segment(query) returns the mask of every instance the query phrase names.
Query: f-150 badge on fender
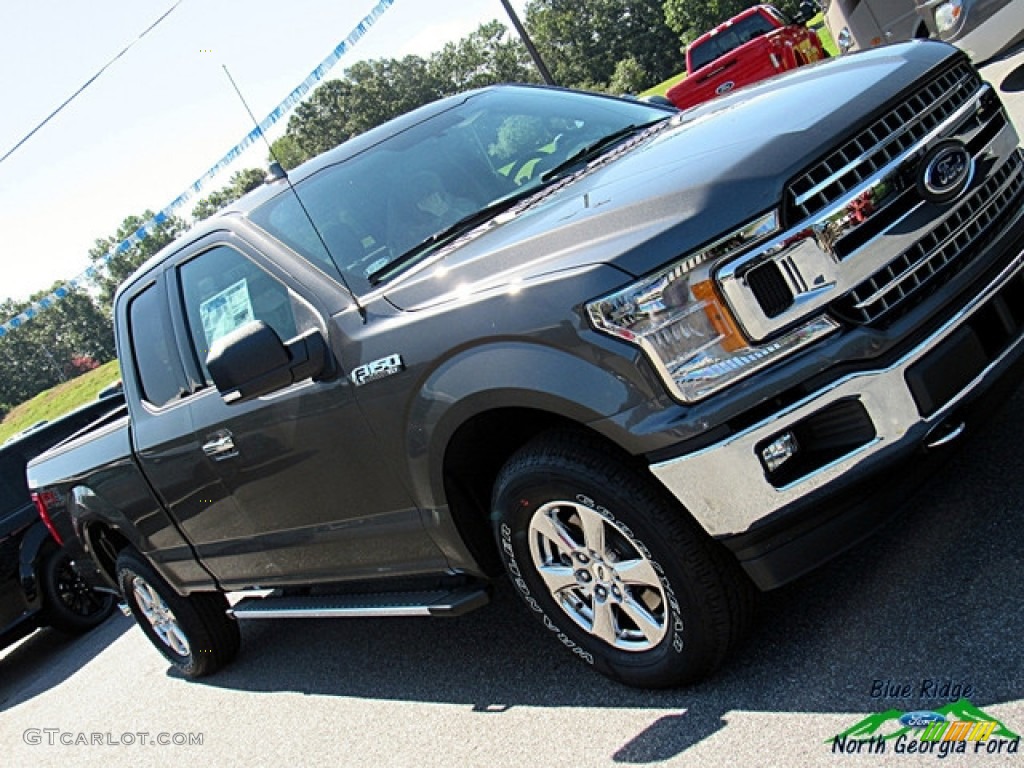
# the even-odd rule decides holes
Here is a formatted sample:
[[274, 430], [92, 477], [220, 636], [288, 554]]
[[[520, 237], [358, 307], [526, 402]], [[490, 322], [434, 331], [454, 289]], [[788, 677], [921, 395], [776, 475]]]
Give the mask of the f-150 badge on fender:
[[405, 369], [404, 363], [400, 354], [393, 354], [355, 368], [350, 374], [350, 378], [356, 386], [361, 386], [372, 381], [396, 374]]

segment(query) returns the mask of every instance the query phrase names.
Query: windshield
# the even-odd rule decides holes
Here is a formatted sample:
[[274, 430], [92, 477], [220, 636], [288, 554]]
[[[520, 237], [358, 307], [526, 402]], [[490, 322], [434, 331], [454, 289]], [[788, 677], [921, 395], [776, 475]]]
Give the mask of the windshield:
[[[371, 277], [384, 274], [405, 255], [427, 253], [420, 245], [460, 221], [474, 222], [474, 213], [501, 209], [501, 201], [516, 199], [544, 185], [543, 174], [609, 135], [668, 116], [667, 111], [641, 103], [574, 92], [512, 86], [478, 93], [451, 108], [384, 139], [367, 151], [324, 168], [295, 186], [303, 205], [289, 192], [277, 196], [250, 213], [250, 219], [328, 273], [341, 275], [356, 294], [370, 289]], [[320, 233], [311, 227], [301, 206], [305, 206]]]
[[775, 28], [767, 18], [760, 13], [756, 13], [735, 22], [720, 32], [693, 46], [689, 49], [690, 69], [695, 71], [755, 38], [770, 32]]

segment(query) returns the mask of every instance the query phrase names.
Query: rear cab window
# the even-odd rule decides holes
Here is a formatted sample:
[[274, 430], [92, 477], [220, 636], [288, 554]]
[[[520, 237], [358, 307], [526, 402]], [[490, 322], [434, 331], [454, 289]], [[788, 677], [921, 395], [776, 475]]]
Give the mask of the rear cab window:
[[186, 390], [185, 377], [179, 356], [174, 344], [174, 335], [166, 303], [158, 284], [153, 284], [132, 298], [128, 308], [129, 338], [140, 390], [145, 401], [158, 408], [166, 405], [183, 396]]

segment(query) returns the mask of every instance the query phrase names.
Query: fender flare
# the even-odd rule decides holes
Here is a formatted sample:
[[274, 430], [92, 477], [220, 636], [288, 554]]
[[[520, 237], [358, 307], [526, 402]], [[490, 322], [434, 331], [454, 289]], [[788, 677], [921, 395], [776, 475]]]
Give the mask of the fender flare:
[[94, 538], [93, 528], [105, 528], [115, 533], [143, 556], [179, 594], [185, 595], [190, 592], [189, 585], [196, 583], [209, 583], [213, 579], [194, 558], [191, 548], [183, 541], [183, 552], [187, 549], [188, 557], [175, 560], [177, 568], [173, 568], [163, 561], [152, 556], [153, 548], [131, 520], [87, 485], [73, 486], [68, 495], [68, 508], [77, 539], [86, 555], [95, 561], [99, 570], [107, 580], [116, 586], [116, 576], [108, 571], [101, 555], [93, 551]]
[[460, 427], [476, 416], [499, 409], [527, 409], [584, 425], [617, 414], [651, 397], [636, 388], [636, 367], [632, 366], [631, 376], [616, 375], [613, 368], [545, 344], [519, 340], [504, 340], [466, 350], [446, 360], [424, 380], [411, 404], [406, 435], [406, 447], [413, 489], [422, 508], [435, 509], [446, 505], [443, 476], [446, 450], [453, 436]]
[[39, 570], [51, 544], [55, 551], [58, 546], [41, 520], [36, 520], [28, 529], [21, 540], [19, 552], [19, 579], [25, 600], [31, 610], [37, 611], [42, 608], [43, 598], [40, 587], [40, 579]]

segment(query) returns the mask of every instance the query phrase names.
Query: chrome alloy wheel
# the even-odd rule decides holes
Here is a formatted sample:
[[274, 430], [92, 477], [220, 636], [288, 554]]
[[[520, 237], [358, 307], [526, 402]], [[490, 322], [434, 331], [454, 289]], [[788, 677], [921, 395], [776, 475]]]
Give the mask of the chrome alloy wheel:
[[176, 654], [183, 657], [188, 657], [191, 653], [189, 643], [175, 616], [158, 592], [147, 582], [141, 577], [136, 575], [132, 580], [132, 590], [139, 608], [161, 641]]
[[554, 501], [540, 507], [532, 516], [529, 526], [529, 546], [534, 566], [555, 601], [567, 615], [584, 630], [618, 650], [634, 652], [648, 651], [659, 644], [668, 631], [669, 609], [664, 588], [652, 562], [643, 553], [644, 549], [626, 530], [589, 507], [573, 501]]

